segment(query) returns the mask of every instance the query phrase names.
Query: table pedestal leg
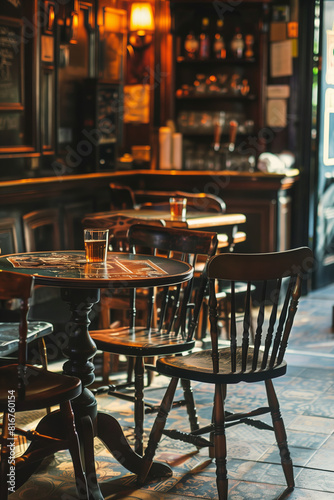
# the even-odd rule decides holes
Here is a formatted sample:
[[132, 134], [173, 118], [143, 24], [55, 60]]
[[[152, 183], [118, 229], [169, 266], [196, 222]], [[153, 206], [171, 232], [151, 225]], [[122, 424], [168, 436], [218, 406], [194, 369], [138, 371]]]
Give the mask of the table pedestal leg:
[[[62, 289], [62, 299], [69, 303], [72, 315], [67, 327], [67, 333], [69, 337], [69, 342], [63, 353], [68, 359], [64, 365], [64, 374], [80, 377], [84, 387], [83, 393], [71, 403], [73, 408], [78, 426], [78, 431], [80, 435], [80, 418], [88, 415], [92, 419], [95, 435], [101, 439], [108, 449], [119, 462], [131, 472], [139, 473], [143, 458], [132, 450], [117, 420], [112, 415], [97, 412], [97, 405], [95, 397], [87, 387], [94, 381], [94, 366], [91, 361], [96, 351], [96, 346], [89, 334], [88, 327], [90, 323], [89, 314], [94, 303], [99, 301], [99, 290]], [[170, 476], [172, 472], [169, 466], [155, 462], [151, 468], [150, 475], [154, 477]], [[85, 435], [86, 443], [88, 437]]]

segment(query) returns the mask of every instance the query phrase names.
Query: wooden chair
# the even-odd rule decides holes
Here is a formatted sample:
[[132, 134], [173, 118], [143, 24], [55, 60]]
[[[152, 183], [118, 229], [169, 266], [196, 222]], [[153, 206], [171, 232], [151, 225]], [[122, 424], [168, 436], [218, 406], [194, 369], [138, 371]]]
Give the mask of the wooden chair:
[[[27, 452], [16, 460], [12, 458], [11, 445], [15, 433], [22, 434], [34, 442], [40, 440], [44, 443], [44, 451], [46, 446], [50, 454], [61, 449], [68, 449], [72, 457], [76, 480], [77, 491], [80, 497], [88, 499], [86, 479], [82, 466], [78, 439], [70, 400], [80, 395], [82, 389], [81, 382], [78, 378], [56, 374], [26, 363], [27, 323], [28, 301], [31, 295], [34, 281], [34, 277], [16, 273], [1, 271], [0, 276], [0, 299], [7, 299], [18, 298], [21, 302], [21, 317], [18, 330], [19, 342], [18, 361], [7, 365], [0, 368], [0, 410], [3, 414], [3, 426], [1, 438], [0, 487], [0, 496], [2, 500], [6, 500], [8, 496], [8, 475], [15, 462], [16, 488], [20, 487], [20, 476], [19, 472], [27, 459], [32, 463], [41, 461], [41, 456], [38, 451], [38, 447]], [[60, 404], [60, 413], [62, 418], [65, 437], [40, 436], [37, 431], [27, 432], [17, 429], [13, 430], [13, 407], [16, 413], [44, 408]]]
[[[194, 211], [205, 211], [219, 213], [224, 213], [226, 210], [225, 202], [218, 196], [205, 193], [195, 193], [180, 191], [134, 191], [137, 202], [142, 201], [142, 204], [139, 205], [139, 209], [169, 210], [169, 197], [185, 197], [187, 200], [187, 210]], [[246, 241], [246, 233], [235, 228], [230, 235], [219, 231], [218, 236], [218, 252], [234, 251], [237, 244]], [[203, 305], [199, 322], [201, 327], [198, 329], [199, 337], [202, 341], [204, 347], [206, 344], [208, 316], [208, 304], [209, 298], [207, 294], [203, 301]], [[222, 321], [226, 329], [228, 316], [230, 307], [230, 297], [228, 291], [220, 287], [220, 293], [219, 298]], [[240, 296], [244, 298], [245, 292], [245, 287], [243, 283], [238, 283], [237, 290]], [[201, 272], [201, 263], [198, 263], [196, 271]]]
[[[8, 356], [12, 356], [19, 348], [19, 341], [17, 334], [19, 323], [15, 322], [0, 322], [0, 364], [2, 365], [8, 362]], [[27, 324], [27, 336], [26, 341], [28, 345], [36, 340], [39, 341], [39, 353], [42, 365], [44, 369], [47, 369], [47, 363], [46, 346], [44, 341], [44, 337], [51, 334], [53, 330], [52, 324], [48, 322], [38, 321], [29, 321]]]
[[[13, 305], [9, 302], [0, 308], [0, 366], [8, 362], [8, 357], [17, 351], [18, 347], [18, 340], [17, 336], [18, 326], [17, 320], [19, 317], [19, 312], [13, 309]], [[12, 217], [7, 217], [0, 218], [0, 252], [3, 254], [9, 254], [16, 253], [23, 250], [23, 243], [22, 232], [20, 224], [19, 213], [14, 212]], [[32, 343], [37, 339], [40, 358], [43, 367], [47, 370], [47, 360], [46, 347], [44, 337], [50, 334], [53, 330], [53, 324], [43, 321], [28, 321], [27, 343]]]
[[135, 196], [133, 190], [129, 186], [116, 184], [114, 183], [109, 183], [110, 193], [110, 200], [111, 198], [110, 206], [110, 210], [127, 209], [131, 209], [135, 208], [136, 204]]
[[[63, 246], [61, 226], [61, 215], [58, 207], [53, 207], [32, 211], [23, 215], [24, 243], [26, 252], [52, 251], [61, 250]], [[46, 287], [42, 285], [36, 285], [33, 294], [29, 311], [29, 320], [52, 322], [55, 333], [66, 331], [65, 327], [70, 317], [68, 305], [61, 299], [60, 287]], [[59, 349], [59, 357], [61, 353]]]
[[182, 197], [187, 199], [187, 208], [193, 211], [218, 212], [224, 213], [226, 210], [225, 202], [219, 197], [215, 195], [204, 193], [196, 193], [181, 191], [157, 191], [133, 190], [136, 202], [141, 208], [149, 208], [152, 204], [156, 205], [161, 205], [162, 208], [169, 206], [169, 197]]
[[[136, 318], [136, 289], [131, 294], [128, 308], [130, 315], [128, 324], [118, 328], [90, 332], [91, 336], [99, 349], [106, 352], [126, 355], [135, 359], [135, 396], [130, 398], [135, 402], [134, 412], [135, 428], [135, 451], [141, 455], [143, 450], [144, 396], [144, 358], [186, 352], [194, 347], [193, 331], [196, 327], [201, 304], [207, 283], [205, 269], [201, 278], [201, 283], [196, 290], [196, 298], [192, 293], [192, 280], [186, 284], [156, 289], [151, 288], [146, 295], [146, 325], [137, 327]], [[216, 233], [160, 227], [155, 227], [142, 224], [130, 226], [128, 237], [129, 244], [133, 252], [138, 248], [149, 248], [154, 255], [162, 255], [168, 258], [173, 257], [185, 261], [189, 261], [194, 267], [198, 255], [206, 255], [207, 260], [216, 252], [217, 238]], [[184, 382], [183, 386], [191, 428], [197, 428], [197, 417], [189, 383]], [[109, 387], [109, 393], [115, 395], [114, 387]], [[130, 399], [125, 394], [116, 394], [123, 398]]]
[[33, 251], [60, 250], [62, 246], [60, 227], [60, 213], [58, 208], [48, 208], [34, 211], [28, 213], [23, 216], [23, 224], [25, 244], [26, 251], [30, 252]]
[[[142, 470], [138, 478], [139, 483], [144, 483], [149, 470], [158, 444], [164, 429], [179, 378], [197, 381], [215, 386], [213, 409], [213, 423], [204, 429], [194, 432], [190, 437], [197, 446], [203, 446], [203, 433], [207, 432], [211, 433], [211, 438], [206, 445], [210, 447], [216, 460], [218, 497], [224, 500], [228, 498], [228, 486], [226, 464], [226, 447], [225, 428], [236, 423], [244, 423], [265, 429], [272, 429], [275, 433], [288, 490], [292, 490], [294, 486], [293, 468], [288, 448], [286, 434], [272, 380], [285, 374], [287, 367], [284, 356], [301, 292], [301, 282], [314, 262], [311, 250], [307, 247], [277, 253], [261, 254], [224, 254], [213, 257], [208, 266], [210, 293], [211, 349], [192, 353], [186, 356], [161, 358], [157, 362], [156, 371], [172, 378], [161, 404], [159, 412], [152, 429], [144, 457]], [[218, 349], [216, 280], [229, 280], [231, 284], [232, 305], [235, 299], [234, 283], [239, 280], [248, 282], [242, 339], [237, 339], [234, 305], [231, 314], [231, 338], [228, 347]], [[269, 405], [246, 413], [236, 414], [225, 411], [225, 401], [227, 393], [227, 386], [242, 382], [250, 383], [264, 381]], [[257, 290], [262, 290], [259, 295], [257, 325], [254, 345], [250, 345], [250, 286], [253, 281], [257, 281]], [[266, 414], [271, 413], [273, 427], [255, 420], [250, 417]], [[168, 436], [178, 439], [184, 439], [184, 435], [177, 431], [169, 431]], [[196, 441], [201, 434], [201, 442]]]

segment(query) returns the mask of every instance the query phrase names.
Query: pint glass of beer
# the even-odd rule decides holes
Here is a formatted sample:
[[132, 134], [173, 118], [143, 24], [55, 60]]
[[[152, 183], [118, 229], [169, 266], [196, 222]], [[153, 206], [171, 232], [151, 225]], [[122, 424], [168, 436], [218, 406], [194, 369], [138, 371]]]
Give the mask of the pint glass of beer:
[[108, 243], [109, 233], [109, 229], [84, 229], [84, 239], [86, 262], [91, 263], [106, 262]]
[[172, 220], [176, 220], [185, 221], [186, 219], [187, 198], [176, 198], [172, 197], [169, 199], [170, 209], [171, 218]]

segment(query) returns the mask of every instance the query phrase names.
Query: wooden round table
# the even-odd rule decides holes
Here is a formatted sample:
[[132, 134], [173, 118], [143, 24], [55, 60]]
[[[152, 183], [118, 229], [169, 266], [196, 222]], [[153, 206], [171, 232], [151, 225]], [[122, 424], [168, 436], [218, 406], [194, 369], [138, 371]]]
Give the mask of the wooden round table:
[[[63, 351], [64, 356], [68, 358], [63, 368], [65, 374], [79, 377], [83, 385], [83, 393], [72, 402], [80, 439], [93, 452], [93, 434], [89, 435], [89, 424], [87, 427], [87, 417], [91, 419], [95, 435], [100, 438], [118, 461], [131, 472], [138, 473], [141, 466], [142, 457], [134, 452], [128, 443], [117, 420], [109, 414], [98, 412], [96, 399], [88, 387], [94, 380], [94, 366], [91, 360], [96, 352], [96, 346], [89, 334], [89, 314], [94, 304], [99, 301], [100, 288], [127, 288], [171, 285], [188, 281], [193, 275], [193, 268], [185, 262], [153, 256], [109, 252], [107, 262], [103, 264], [86, 264], [84, 252], [76, 251], [57, 251], [53, 252], [35, 252], [0, 256], [0, 270], [12, 271], [35, 276], [35, 284], [60, 287], [62, 299], [68, 303], [71, 311], [71, 317], [66, 327], [68, 342]], [[39, 433], [52, 433], [52, 429], [59, 425], [57, 413], [52, 412], [41, 420], [36, 429]], [[171, 470], [167, 465], [156, 462], [152, 468], [152, 476], [171, 476]], [[96, 500], [104, 499], [97, 484], [92, 484], [90, 488], [91, 496]], [[87, 478], [94, 466], [94, 456], [86, 469]], [[43, 442], [39, 444], [43, 449]], [[33, 472], [31, 467], [29, 474]]]

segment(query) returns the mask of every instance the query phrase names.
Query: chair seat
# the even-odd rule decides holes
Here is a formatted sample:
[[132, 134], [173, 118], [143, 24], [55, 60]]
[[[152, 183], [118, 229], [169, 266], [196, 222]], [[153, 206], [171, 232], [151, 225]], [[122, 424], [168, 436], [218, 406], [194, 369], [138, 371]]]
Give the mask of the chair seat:
[[179, 353], [191, 350], [195, 344], [194, 340], [187, 342], [180, 335], [175, 337], [173, 332], [168, 335], [164, 332], [158, 331], [154, 329], [148, 330], [143, 327], [137, 327], [133, 330], [126, 327], [113, 330], [112, 329], [91, 331], [90, 334], [96, 344], [98, 349], [107, 352], [118, 354], [123, 354], [129, 356], [154, 356]]
[[248, 348], [247, 370], [242, 371], [241, 366], [242, 352], [242, 348], [238, 346], [236, 360], [236, 371], [232, 373], [231, 368], [231, 352], [230, 348], [225, 348], [219, 349], [219, 364], [220, 370], [218, 374], [213, 374], [212, 349], [198, 351], [185, 356], [160, 358], [157, 362], [156, 367], [158, 372], [164, 375], [214, 384], [230, 384], [237, 383], [241, 381], [248, 382], [260, 381], [273, 378], [278, 377], [286, 373], [286, 363], [284, 361], [279, 365], [272, 368], [268, 367], [261, 369], [261, 365], [263, 356], [263, 352], [260, 350], [256, 370], [251, 370], [254, 350], [252, 346]]
[[74, 399], [80, 395], [82, 390], [80, 379], [47, 371], [32, 365], [26, 365], [26, 378], [28, 382], [24, 399], [20, 400], [18, 396], [18, 364], [12, 364], [0, 368], [0, 411], [8, 411], [8, 391], [12, 390], [16, 390], [15, 411], [25, 411], [41, 409]]
[[[19, 324], [18, 322], [0, 322], [0, 357], [4, 357], [18, 350], [19, 342], [17, 335]], [[28, 323], [27, 342], [29, 343], [34, 340], [38, 338], [43, 337], [50, 334], [53, 330], [53, 326], [51, 323], [39, 321], [29, 321]]]

